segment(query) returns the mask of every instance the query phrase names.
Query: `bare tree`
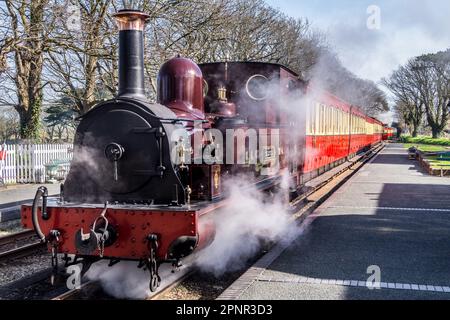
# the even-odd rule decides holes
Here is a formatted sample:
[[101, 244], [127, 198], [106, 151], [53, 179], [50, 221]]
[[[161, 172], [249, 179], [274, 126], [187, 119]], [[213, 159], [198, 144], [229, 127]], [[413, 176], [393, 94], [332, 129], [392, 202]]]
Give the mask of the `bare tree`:
[[404, 120], [413, 127], [413, 136], [417, 136], [419, 127], [425, 114], [427, 122], [432, 132], [433, 138], [439, 137], [446, 127], [450, 117], [450, 49], [445, 52], [440, 52], [436, 54], [423, 55], [412, 59], [404, 66], [401, 67], [393, 73], [389, 79], [384, 79], [383, 84], [389, 88], [397, 100], [397, 110]]
[[397, 101], [394, 110], [397, 114], [406, 124], [412, 128], [411, 132], [413, 137], [417, 137], [419, 129], [422, 124], [425, 112], [420, 92], [415, 81], [413, 74], [415, 66], [415, 63], [412, 59], [406, 66], [402, 66], [398, 70], [394, 71], [390, 77], [382, 80], [383, 85], [391, 91]]
[[99, 99], [101, 67], [99, 60], [104, 59], [113, 59], [112, 52], [105, 44], [106, 35], [115, 29], [106, 29], [110, 26], [106, 21], [111, 10], [111, 0], [75, 0], [71, 6], [79, 10], [79, 20], [72, 24], [67, 23], [69, 16], [74, 12], [68, 12], [63, 6], [55, 7], [54, 13], [58, 16], [57, 28], [53, 31], [53, 45], [48, 54], [47, 75], [52, 88], [57, 94], [65, 94], [75, 101], [77, 109], [80, 114], [86, 113]]
[[[199, 0], [191, 0], [180, 3], [175, 2], [172, 6], [165, 6], [163, 10], [156, 10], [159, 15], [154, 15], [147, 30], [147, 54], [146, 63], [148, 78], [154, 80], [161, 64], [172, 57], [179, 54], [190, 58], [199, 63], [222, 61], [255, 61], [281, 63], [303, 74], [317, 62], [323, 43], [323, 36], [310, 30], [309, 21], [289, 18], [269, 6], [263, 1], [236, 0], [232, 1], [220, 0], [209, 1]], [[155, 81], [151, 81], [153, 93], [157, 91]]]
[[417, 85], [421, 98], [421, 102], [424, 104], [427, 121], [432, 131], [433, 138], [438, 138], [447, 126], [450, 114], [450, 48], [448, 51], [430, 55], [421, 56], [413, 60], [412, 72], [412, 76]]
[[384, 92], [380, 90], [374, 82], [359, 78], [344, 67], [336, 55], [336, 54], [328, 50], [324, 49], [319, 60], [309, 72], [308, 78], [322, 88], [331, 92], [351, 104], [361, 108], [368, 114], [372, 116], [376, 116], [381, 113], [389, 110], [386, 96]]
[[[20, 136], [25, 139], [37, 139], [39, 134], [40, 118], [43, 96], [42, 72], [44, 65], [44, 54], [47, 49], [50, 31], [52, 24], [52, 17], [48, 13], [48, 5], [50, 0], [5, 0], [1, 7], [0, 15], [5, 22], [3, 26], [4, 38], [0, 40], [0, 61], [7, 80], [5, 91], [9, 89], [14, 89], [15, 95], [10, 95], [11, 100], [2, 98], [2, 103], [13, 105], [20, 117]], [[13, 67], [7, 67], [8, 58], [13, 62]]]
[[224, 42], [227, 37], [226, 32], [227, 25], [231, 17], [230, 11], [235, 1], [218, 0], [208, 1], [204, 0], [168, 1], [149, 1], [146, 8], [151, 16], [146, 33], [146, 55], [145, 60], [147, 76], [150, 86], [149, 96], [155, 98], [156, 91], [156, 79], [160, 66], [169, 59], [178, 55], [190, 58], [198, 63], [222, 60], [226, 59], [222, 51]]
[[[309, 22], [304, 19], [292, 19], [266, 4], [264, 0], [142, 0], [137, 2], [135, 7], [149, 13], [150, 19], [146, 33], [146, 51], [145, 63], [148, 94], [151, 99], [156, 99], [156, 79], [160, 66], [167, 60], [179, 54], [191, 58], [198, 63], [221, 61], [255, 61], [281, 63], [299, 73], [307, 79], [328, 51], [324, 35], [312, 31]], [[46, 10], [40, 20], [52, 19], [52, 28], [41, 28], [38, 38], [43, 42], [41, 51], [35, 51], [39, 68], [35, 72], [41, 82], [49, 83], [52, 90], [47, 92], [56, 98], [62, 95], [70, 97], [75, 103], [77, 111], [82, 114], [86, 112], [98, 101], [115, 95], [117, 84], [117, 29], [112, 14], [122, 7], [122, 0], [39, 0], [32, 3], [42, 3]], [[326, 79], [327, 87], [334, 93], [343, 95], [349, 102], [363, 106], [375, 113], [386, 108], [385, 98], [375, 84], [362, 81], [350, 73], [339, 63], [327, 68]], [[19, 68], [8, 68], [8, 48], [14, 48], [25, 38], [14, 35], [14, 15], [5, 9], [4, 14], [12, 27], [0, 30], [0, 34], [5, 34], [4, 40], [0, 40], [0, 81], [7, 70], [11, 74]], [[72, 17], [73, 11], [67, 7], [75, 8], [79, 13], [79, 28], [73, 28]], [[10, 2], [31, 5], [30, 1], [6, 0]], [[42, 98], [42, 90], [34, 97]], [[351, 83], [351, 90], [345, 87]], [[9, 87], [5, 91], [14, 92]]]
[[15, 139], [19, 138], [19, 123], [17, 113], [13, 110], [9, 108], [4, 108], [0, 114], [0, 143], [7, 141], [11, 139]]
[[304, 77], [308, 74], [319, 61], [321, 56], [328, 50], [328, 47], [325, 35], [317, 31], [313, 31], [308, 20], [285, 18], [285, 25], [281, 29], [281, 34], [279, 35], [283, 40], [283, 48], [276, 62], [286, 65], [299, 73]]

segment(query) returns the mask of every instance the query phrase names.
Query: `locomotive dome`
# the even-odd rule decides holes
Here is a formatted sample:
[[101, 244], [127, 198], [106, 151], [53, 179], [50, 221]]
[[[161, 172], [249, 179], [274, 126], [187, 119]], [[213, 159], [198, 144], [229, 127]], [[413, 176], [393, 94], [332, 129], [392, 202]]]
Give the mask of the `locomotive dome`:
[[204, 77], [200, 68], [196, 63], [189, 59], [184, 57], [179, 56], [169, 60], [162, 65], [160, 69], [159, 75], [174, 75], [180, 77], [187, 75], [193, 75], [197, 77]]
[[182, 57], [176, 57], [166, 62], [161, 68], [158, 75], [158, 102], [172, 109], [178, 116], [191, 119], [204, 119], [203, 75], [201, 70], [198, 65], [189, 59]]

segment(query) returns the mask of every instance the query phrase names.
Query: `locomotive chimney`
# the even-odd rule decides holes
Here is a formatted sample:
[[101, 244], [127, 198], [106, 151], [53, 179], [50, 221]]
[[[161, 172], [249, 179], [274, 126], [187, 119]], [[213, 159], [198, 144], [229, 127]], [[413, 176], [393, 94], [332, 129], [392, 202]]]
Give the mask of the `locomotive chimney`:
[[114, 15], [119, 29], [119, 84], [118, 97], [124, 97], [145, 99], [144, 76], [144, 30], [146, 22], [150, 16], [140, 11], [129, 9], [123, 9]]

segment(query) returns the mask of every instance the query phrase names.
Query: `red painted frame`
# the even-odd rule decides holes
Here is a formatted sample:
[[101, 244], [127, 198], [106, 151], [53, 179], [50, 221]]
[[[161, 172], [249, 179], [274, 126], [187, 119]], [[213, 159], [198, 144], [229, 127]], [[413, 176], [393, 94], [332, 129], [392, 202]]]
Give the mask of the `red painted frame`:
[[[195, 210], [178, 211], [146, 210], [111, 209], [107, 210], [106, 216], [110, 224], [114, 226], [118, 233], [118, 240], [110, 247], [106, 247], [104, 251], [104, 257], [138, 260], [149, 256], [147, 237], [150, 234], [157, 234], [159, 246], [157, 252], [158, 259], [163, 260], [167, 259], [168, 250], [173, 241], [183, 236], [198, 236], [199, 240], [196, 246], [201, 247], [214, 235], [214, 226], [205, 213]], [[58, 252], [69, 254], [79, 254], [75, 245], [75, 235], [82, 227], [84, 233], [88, 233], [94, 222], [104, 209], [100, 207], [96, 208], [48, 207], [47, 211], [51, 219], [45, 221], [39, 216], [39, 223], [44, 234], [49, 234], [51, 230], [57, 230], [62, 233], [58, 245]], [[22, 224], [24, 228], [33, 228], [30, 205], [23, 205], [22, 210]], [[91, 255], [98, 256], [100, 252], [96, 251]]]

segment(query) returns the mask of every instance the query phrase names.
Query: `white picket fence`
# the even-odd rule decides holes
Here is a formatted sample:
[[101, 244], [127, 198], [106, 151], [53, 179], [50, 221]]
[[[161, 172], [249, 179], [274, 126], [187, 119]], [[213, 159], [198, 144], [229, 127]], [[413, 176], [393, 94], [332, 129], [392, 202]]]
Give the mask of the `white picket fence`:
[[0, 162], [0, 175], [3, 179], [4, 183], [8, 184], [23, 183], [44, 183], [48, 178], [46, 165], [48, 165], [55, 161], [62, 161], [61, 168], [57, 173], [57, 178], [68, 173], [73, 153], [73, 146], [70, 144], [39, 144], [33, 145], [18, 144], [14, 145], [6, 145], [6, 159]]

